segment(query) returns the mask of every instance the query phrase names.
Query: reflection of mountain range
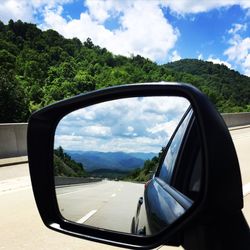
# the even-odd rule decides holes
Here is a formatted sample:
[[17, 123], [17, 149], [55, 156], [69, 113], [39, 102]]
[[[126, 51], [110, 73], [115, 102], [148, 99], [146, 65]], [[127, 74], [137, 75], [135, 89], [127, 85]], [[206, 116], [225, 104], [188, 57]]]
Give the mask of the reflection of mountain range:
[[134, 169], [138, 168], [142, 168], [145, 160], [150, 159], [157, 154], [151, 153], [135, 153], [113, 152], [108, 152], [86, 151], [71, 151], [65, 150], [71, 156], [74, 161], [82, 163], [86, 171], [91, 172], [99, 169], [114, 170], [124, 171], [128, 172]]

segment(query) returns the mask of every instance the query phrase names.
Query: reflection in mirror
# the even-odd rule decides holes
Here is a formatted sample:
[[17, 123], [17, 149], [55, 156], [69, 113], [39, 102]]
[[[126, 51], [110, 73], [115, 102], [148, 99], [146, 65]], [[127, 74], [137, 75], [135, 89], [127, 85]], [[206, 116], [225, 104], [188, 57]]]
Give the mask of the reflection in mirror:
[[[181, 186], [183, 176], [179, 177], [178, 171], [174, 171], [177, 164], [177, 158], [192, 116], [192, 110], [189, 110], [190, 104], [186, 99], [179, 97], [156, 97], [136, 97], [113, 100], [97, 104], [77, 110], [65, 116], [58, 124], [55, 135], [54, 154], [54, 167], [56, 192], [59, 209], [63, 217], [71, 221], [90, 226], [127, 233], [145, 235], [152, 235], [162, 230], [168, 225], [177, 219], [191, 206], [193, 202], [188, 189], [198, 190], [200, 172], [194, 171], [189, 180], [195, 183], [189, 183], [186, 189]], [[168, 150], [165, 145], [171, 142]], [[178, 162], [178, 169], [182, 167]], [[175, 185], [175, 189], [170, 188]]]

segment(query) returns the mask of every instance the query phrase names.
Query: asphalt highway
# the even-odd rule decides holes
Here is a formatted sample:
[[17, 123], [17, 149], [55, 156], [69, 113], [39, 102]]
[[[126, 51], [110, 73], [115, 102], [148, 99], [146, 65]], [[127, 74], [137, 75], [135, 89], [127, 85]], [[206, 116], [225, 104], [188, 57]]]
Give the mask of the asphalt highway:
[[139, 197], [143, 196], [144, 184], [140, 184], [128, 182], [103, 180], [103, 181], [86, 184], [61, 187], [56, 188], [58, 202], [61, 213], [66, 219], [83, 224], [91, 226], [129, 233], [130, 233], [132, 218], [135, 214]]
[[[0, 168], [0, 209], [1, 213], [0, 232], [0, 240], [1, 238], [0, 250], [10, 249], [17, 250], [21, 249], [52, 250], [62, 249], [67, 250], [76, 250], [85, 249], [89, 250], [100, 249], [118, 249], [118, 248], [83, 240], [58, 233], [47, 229], [43, 224], [41, 220], [36, 207], [31, 189], [27, 164], [18, 165]], [[75, 218], [72, 214], [64, 214], [73, 220], [85, 223], [92, 223], [96, 216], [102, 214], [109, 205], [114, 207], [116, 198], [119, 203], [124, 201], [122, 207], [126, 208], [131, 207], [131, 213], [134, 209], [129, 202], [125, 202], [122, 198], [123, 191], [122, 182], [103, 183], [95, 184], [100, 198], [103, 202], [97, 202], [95, 206], [92, 206], [85, 210], [81, 210], [80, 206], [78, 207], [79, 213]], [[237, 151], [240, 164], [243, 182], [244, 198], [244, 213], [250, 226], [250, 190], [249, 186], [250, 180], [250, 156], [249, 152], [250, 144], [250, 128], [230, 131]], [[58, 194], [59, 200], [63, 197], [71, 196], [73, 199], [76, 186], [71, 191], [68, 189], [58, 189]], [[129, 192], [129, 196], [135, 196], [135, 189], [131, 187]], [[179, 248], [163, 246], [161, 249], [171, 250]], [[110, 191], [105, 191], [107, 195], [103, 196], [104, 186], [109, 187]], [[65, 204], [62, 202], [62, 208], [67, 205], [65, 198]], [[94, 214], [93, 210], [97, 210]], [[89, 186], [84, 187], [89, 189]]]

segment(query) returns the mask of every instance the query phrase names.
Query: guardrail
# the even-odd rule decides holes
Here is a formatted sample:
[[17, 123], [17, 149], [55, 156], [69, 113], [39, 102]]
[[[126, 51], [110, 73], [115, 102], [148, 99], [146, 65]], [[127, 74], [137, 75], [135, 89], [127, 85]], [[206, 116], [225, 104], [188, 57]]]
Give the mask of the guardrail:
[[225, 122], [228, 127], [234, 127], [239, 126], [250, 125], [250, 112], [244, 112], [240, 113], [226, 113], [222, 114], [222, 116]]
[[60, 186], [74, 185], [88, 183], [99, 182], [103, 180], [100, 178], [84, 177], [67, 177], [55, 176], [55, 184], [57, 187]]
[[27, 155], [27, 144], [26, 140], [27, 134], [27, 123], [6, 123], [4, 124], [0, 124], [0, 158], [5, 158], [12, 157], [23, 156]]
[[[27, 144], [26, 140], [27, 134], [27, 123], [7, 123], [5, 124], [0, 124], [0, 159], [3, 158], [22, 156], [28, 155], [27, 154]], [[250, 112], [246, 112], [244, 113], [230, 113], [222, 114], [222, 116], [228, 127], [242, 126], [246, 125], [250, 125]]]

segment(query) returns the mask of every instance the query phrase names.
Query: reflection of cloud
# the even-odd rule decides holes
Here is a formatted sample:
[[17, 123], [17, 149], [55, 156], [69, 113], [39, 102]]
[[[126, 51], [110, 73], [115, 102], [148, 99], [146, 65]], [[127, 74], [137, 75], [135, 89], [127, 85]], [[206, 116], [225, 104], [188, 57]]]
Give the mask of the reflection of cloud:
[[127, 132], [133, 132], [134, 130], [135, 129], [131, 126], [128, 126], [127, 130], [129, 131]]
[[163, 131], [167, 131], [167, 133], [171, 135], [174, 131], [174, 130], [178, 124], [178, 121], [176, 120], [172, 120], [172, 121], [164, 123], [158, 124], [157, 124], [153, 127], [152, 128], [148, 128], [147, 131], [153, 134], [158, 133]]
[[55, 137], [55, 143], [54, 147], [57, 148], [60, 146], [63, 146], [63, 148], [68, 149], [72, 148], [73, 147], [75, 148], [76, 145], [81, 145], [82, 141], [83, 141], [83, 137], [81, 136], [77, 136], [73, 134], [69, 135], [60, 135], [56, 134]]
[[111, 131], [110, 127], [101, 126], [97, 125], [95, 125], [91, 126], [84, 127], [81, 129], [81, 133], [85, 135], [88, 135], [92, 137], [106, 137], [111, 135]]
[[55, 145], [57, 146], [61, 145], [65, 149], [79, 150], [110, 151], [141, 152], [158, 152], [167, 142], [174, 130], [180, 119], [189, 105], [189, 102], [183, 98], [177, 97], [145, 97], [143, 98], [128, 98], [115, 100], [102, 103], [87, 107], [73, 112], [63, 118], [57, 127]]

